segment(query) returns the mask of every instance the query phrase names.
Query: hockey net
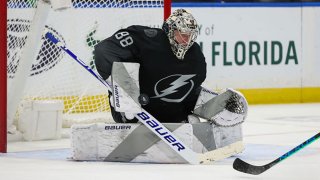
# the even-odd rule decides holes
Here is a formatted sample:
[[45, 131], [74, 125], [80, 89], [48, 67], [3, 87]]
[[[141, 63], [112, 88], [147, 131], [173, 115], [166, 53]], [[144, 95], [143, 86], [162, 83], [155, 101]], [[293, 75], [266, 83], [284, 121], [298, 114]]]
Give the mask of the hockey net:
[[[111, 116], [109, 112], [108, 95], [106, 88], [99, 82], [72, 60], [61, 50], [44, 37], [44, 33], [47, 31], [51, 32], [76, 53], [83, 60], [95, 70], [93, 53], [93, 49], [96, 44], [103, 39], [111, 35], [117, 30], [121, 28], [136, 24], [154, 27], [160, 27], [164, 17], [164, 0], [72, 0], [70, 8], [62, 10], [56, 11], [50, 8], [45, 23], [45, 28], [41, 31], [42, 35], [36, 48], [26, 47], [26, 41], [33, 35], [35, 14], [40, 11], [38, 0], [7, 0], [7, 70], [8, 92], [8, 101], [17, 94], [12, 94], [18, 87], [22, 92], [17, 108], [11, 108], [9, 111], [8, 129], [17, 127], [23, 105], [27, 102], [35, 100], [62, 100], [64, 105], [63, 114], [63, 127], [69, 127], [75, 123], [112, 122]], [[21, 56], [28, 51], [36, 51], [36, 56], [32, 60], [31, 66], [26, 69], [22, 78], [17, 80], [17, 73], [22, 63]], [[22, 83], [23, 87], [19, 87]]]

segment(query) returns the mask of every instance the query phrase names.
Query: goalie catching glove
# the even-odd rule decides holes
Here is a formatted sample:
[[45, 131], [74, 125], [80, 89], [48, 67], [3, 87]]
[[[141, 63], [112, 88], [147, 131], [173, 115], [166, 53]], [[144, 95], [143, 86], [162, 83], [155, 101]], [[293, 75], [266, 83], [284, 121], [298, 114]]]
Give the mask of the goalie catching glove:
[[222, 126], [233, 126], [243, 122], [246, 118], [248, 109], [248, 104], [244, 96], [239, 92], [233, 89], [228, 89], [224, 92], [220, 94], [215, 93], [203, 88], [201, 91], [194, 109], [194, 114], [200, 117], [212, 122], [217, 125]]

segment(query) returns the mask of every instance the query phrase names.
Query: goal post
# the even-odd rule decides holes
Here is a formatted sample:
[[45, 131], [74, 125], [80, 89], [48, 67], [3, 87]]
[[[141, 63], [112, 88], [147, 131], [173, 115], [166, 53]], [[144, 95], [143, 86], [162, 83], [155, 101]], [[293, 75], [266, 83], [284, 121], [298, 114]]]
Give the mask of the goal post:
[[[8, 95], [7, 120], [9, 125], [13, 124], [15, 114], [24, 92], [25, 86], [26, 85], [30, 69], [31, 69], [33, 61], [36, 57], [40, 47], [41, 34], [45, 26], [46, 20], [49, 12], [50, 6], [49, 2], [46, 2], [42, 0], [39, 0], [33, 5], [37, 7], [34, 14], [32, 21], [29, 26], [29, 30], [26, 35], [28, 35], [24, 42], [26, 48], [21, 48], [21, 54], [19, 58], [19, 64], [15, 71], [14, 76], [15, 76], [10, 83], [13, 85], [8, 89], [9, 91]], [[13, 60], [10, 55], [9, 61]], [[10, 41], [9, 37], [9, 43], [15, 41]], [[19, 33], [19, 29], [18, 30]]]
[[[9, 126], [17, 126], [24, 103], [29, 101], [40, 100], [63, 100], [64, 126], [70, 127], [73, 123], [84, 122], [90, 123], [104, 121], [107, 112], [110, 116], [106, 89], [70, 60], [62, 51], [47, 40], [44, 36], [45, 32], [49, 31], [66, 44], [79, 52], [79, 56], [86, 60], [94, 70], [93, 46], [103, 39], [111, 35], [117, 30], [132, 25], [144, 25], [154, 27], [160, 27], [163, 20], [169, 16], [171, 11], [171, 0], [73, 0], [70, 8], [57, 11], [47, 6], [40, 6], [38, 1], [44, 0], [8, 0], [7, 5], [5, 11], [8, 16], [1, 16], [2, 31], [7, 27], [6, 34], [1, 32], [1, 38], [7, 37], [7, 44], [1, 48], [1, 75], [6, 80], [4, 92], [1, 91], [1, 107], [7, 107], [4, 109], [8, 114], [8, 118], [6, 113], [1, 113], [1, 117], [0, 136], [0, 151], [6, 152], [7, 132]], [[37, 19], [37, 10], [46, 15]], [[4, 80], [0, 79], [2, 84], [0, 88], [4, 88], [3, 84]], [[34, 30], [33, 25], [37, 27], [40, 31]], [[8, 106], [5, 98], [8, 98]], [[35, 23], [38, 19], [39, 23]], [[6, 53], [3, 49], [7, 49]]]
[[1, 81], [0, 90], [0, 153], [5, 153], [7, 150], [6, 144], [7, 140], [7, 130], [6, 132], [7, 124], [7, 108], [6, 110], [7, 104], [7, 71], [6, 69], [7, 65], [6, 48], [7, 50], [6, 38], [7, 10], [5, 1], [1, 1], [0, 4], [0, 24], [1, 22], [0, 31], [0, 40], [2, 43], [0, 50], [0, 83]]
[[171, 0], [164, 0], [163, 4], [164, 2], [164, 12], [163, 10], [164, 14], [163, 15], [165, 21], [170, 15], [171, 13], [171, 2], [172, 4]]

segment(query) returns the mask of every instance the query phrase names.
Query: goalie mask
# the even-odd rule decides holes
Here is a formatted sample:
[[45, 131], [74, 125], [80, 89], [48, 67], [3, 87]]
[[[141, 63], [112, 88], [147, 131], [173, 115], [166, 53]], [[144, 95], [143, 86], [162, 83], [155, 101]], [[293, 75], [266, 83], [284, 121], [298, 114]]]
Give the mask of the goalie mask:
[[163, 24], [162, 28], [167, 35], [171, 45], [171, 49], [178, 59], [182, 60], [184, 57], [189, 48], [192, 46], [196, 39], [198, 34], [198, 27], [197, 23], [195, 19], [190, 13], [183, 9], [178, 9], [172, 13], [169, 17]]

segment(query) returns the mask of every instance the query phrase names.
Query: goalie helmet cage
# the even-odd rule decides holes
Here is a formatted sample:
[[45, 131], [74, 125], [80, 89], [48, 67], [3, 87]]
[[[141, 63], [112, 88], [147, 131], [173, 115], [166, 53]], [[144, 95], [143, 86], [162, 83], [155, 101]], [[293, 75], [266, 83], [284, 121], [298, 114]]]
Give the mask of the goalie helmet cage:
[[[70, 60], [61, 50], [46, 40], [43, 36], [46, 30], [51, 32], [64, 43], [78, 50], [80, 56], [94, 69], [93, 56], [92, 57], [93, 46], [106, 37], [112, 35], [117, 29], [133, 25], [145, 25], [155, 27], [161, 27], [162, 21], [170, 15], [171, 11], [171, 0], [72, 0], [70, 8], [56, 11], [51, 8], [47, 1], [39, 0], [8, 0], [6, 7], [1, 0], [1, 35], [1, 39], [7, 38], [7, 43], [1, 47], [1, 84], [0, 88], [1, 95], [0, 124], [0, 152], [7, 152], [7, 128], [12, 126], [16, 127], [19, 117], [19, 113], [23, 103], [32, 100], [47, 100], [56, 99], [63, 100], [64, 104], [64, 114], [66, 118], [65, 126], [70, 126], [72, 122], [68, 121], [68, 115], [72, 115], [76, 114], [79, 119], [85, 119], [86, 115], [92, 113], [101, 113], [108, 112], [109, 108], [107, 98], [107, 93], [104, 87]], [[99, 122], [99, 115], [88, 123]], [[53, 0], [58, 3], [65, 1]], [[7, 27], [6, 31], [3, 29]]]

